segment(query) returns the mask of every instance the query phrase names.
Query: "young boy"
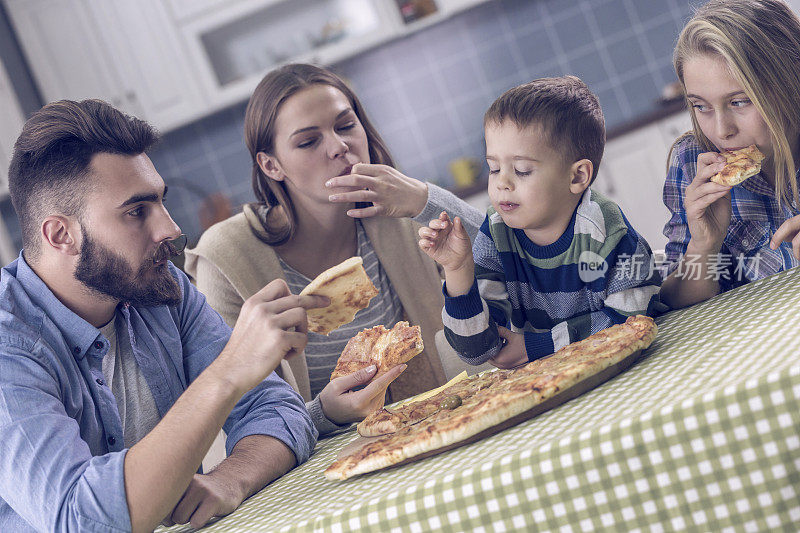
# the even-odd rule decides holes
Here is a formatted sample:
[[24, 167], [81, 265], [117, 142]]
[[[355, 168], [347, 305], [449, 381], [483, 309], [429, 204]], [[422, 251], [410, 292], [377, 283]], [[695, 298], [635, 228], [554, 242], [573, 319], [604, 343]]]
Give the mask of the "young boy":
[[448, 342], [464, 361], [477, 365], [487, 361], [500, 368], [510, 368], [544, 356], [621, 321], [634, 314], [653, 314], [661, 279], [653, 267], [649, 245], [636, 233], [615, 203], [588, 188], [597, 174], [605, 143], [604, 119], [597, 99], [580, 79], [571, 76], [539, 79], [506, 91], [486, 112], [484, 122], [489, 181], [488, 192], [492, 203], [473, 247], [458, 217], [451, 222], [445, 213], [419, 230], [421, 248], [445, 269], [443, 321]]

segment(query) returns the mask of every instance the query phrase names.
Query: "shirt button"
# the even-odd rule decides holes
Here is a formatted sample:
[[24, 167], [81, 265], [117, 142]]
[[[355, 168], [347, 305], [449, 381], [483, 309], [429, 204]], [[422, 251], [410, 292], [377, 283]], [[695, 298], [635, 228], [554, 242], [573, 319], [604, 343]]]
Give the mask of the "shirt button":
[[77, 355], [78, 353], [79, 355], [81, 351], [80, 347], [77, 346], [73, 348], [73, 352]]
[[116, 441], [115, 437], [111, 436], [107, 439], [108, 444], [113, 446], [114, 445]]
[[104, 386], [105, 384], [103, 379], [97, 378], [96, 381], [97, 384], [101, 386]]
[[94, 344], [94, 348], [98, 350], [102, 349], [103, 347], [103, 343], [100, 341], [96, 341]]

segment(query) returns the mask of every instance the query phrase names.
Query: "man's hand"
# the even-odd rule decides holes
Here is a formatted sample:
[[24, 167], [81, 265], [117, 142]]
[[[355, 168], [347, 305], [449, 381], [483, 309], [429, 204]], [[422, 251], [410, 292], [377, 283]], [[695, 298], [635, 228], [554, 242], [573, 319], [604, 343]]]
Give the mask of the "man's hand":
[[503, 369], [507, 369], [519, 366], [528, 362], [527, 352], [526, 351], [523, 334], [513, 332], [505, 327], [498, 326], [498, 331], [501, 337], [506, 341], [505, 345], [495, 357], [489, 360], [489, 363], [496, 367]]
[[414, 217], [421, 213], [428, 199], [427, 185], [419, 180], [406, 176], [394, 168], [386, 165], [360, 163], [353, 166], [350, 174], [332, 178], [325, 185], [330, 188], [349, 188], [349, 191], [333, 193], [329, 197], [329, 201], [338, 203], [371, 202], [372, 206], [359, 209], [352, 209], [347, 212], [348, 216], [359, 218], [366, 218], [375, 216], [400, 217]]
[[195, 529], [202, 527], [213, 517], [225, 516], [235, 510], [246, 497], [237, 486], [222, 476], [215, 476], [213, 470], [209, 475], [195, 474], [184, 494], [170, 515], [162, 523], [166, 526], [189, 523]]
[[800, 214], [787, 220], [776, 230], [770, 242], [770, 248], [775, 249], [783, 242], [792, 242], [793, 256], [800, 261]]
[[195, 474], [175, 507], [163, 521], [164, 525], [182, 524], [188, 522], [195, 528], [201, 527], [214, 517], [224, 516], [232, 512], [247, 498], [294, 467], [296, 463], [295, 455], [282, 441], [266, 435], [249, 435], [238, 441], [231, 453], [207, 475]]
[[274, 280], [257, 293], [245, 301], [228, 343], [213, 365], [222, 370], [221, 374], [243, 393], [249, 390], [261, 381], [276, 368], [282, 359], [302, 352], [307, 342], [307, 309], [325, 307], [330, 303], [328, 298], [316, 295], [292, 296], [284, 280]]
[[[332, 380], [319, 394], [323, 412], [328, 419], [339, 425], [363, 420], [368, 414], [382, 407], [385, 400], [385, 392], [391, 382], [399, 376], [405, 369], [407, 365], [403, 364], [394, 367], [385, 374], [371, 381], [377, 369], [374, 365]], [[353, 391], [352, 389], [366, 383], [370, 383], [361, 390]]]

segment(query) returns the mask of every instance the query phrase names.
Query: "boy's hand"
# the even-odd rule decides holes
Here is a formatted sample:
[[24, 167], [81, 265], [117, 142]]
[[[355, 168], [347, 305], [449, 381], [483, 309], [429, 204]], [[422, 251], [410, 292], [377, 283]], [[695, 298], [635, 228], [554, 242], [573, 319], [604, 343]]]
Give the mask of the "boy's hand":
[[420, 240], [419, 245], [422, 250], [435, 261], [443, 266], [446, 271], [457, 271], [473, 266], [473, 262], [470, 239], [463, 226], [459, 217], [455, 217], [452, 223], [444, 210], [438, 218], [431, 221], [428, 226], [419, 229]]
[[506, 341], [505, 345], [495, 357], [489, 360], [489, 363], [501, 369], [510, 369], [527, 363], [528, 359], [524, 341], [524, 334], [516, 333], [504, 327], [498, 326], [498, 332], [502, 338]]

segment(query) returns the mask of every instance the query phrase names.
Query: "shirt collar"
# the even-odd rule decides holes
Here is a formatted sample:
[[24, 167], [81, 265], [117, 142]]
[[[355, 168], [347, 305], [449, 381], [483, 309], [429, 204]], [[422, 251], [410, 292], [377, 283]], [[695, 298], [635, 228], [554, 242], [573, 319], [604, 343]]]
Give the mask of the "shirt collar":
[[761, 173], [759, 173], [741, 183], [741, 186], [751, 192], [761, 195], [774, 197], [774, 189], [766, 180]]
[[21, 251], [17, 261], [16, 278], [23, 288], [33, 304], [39, 307], [49, 317], [59, 330], [75, 357], [81, 359], [86, 353], [99, 334], [99, 330], [65, 306], [53, 293], [45, 283], [33, 270], [24, 259]]

